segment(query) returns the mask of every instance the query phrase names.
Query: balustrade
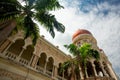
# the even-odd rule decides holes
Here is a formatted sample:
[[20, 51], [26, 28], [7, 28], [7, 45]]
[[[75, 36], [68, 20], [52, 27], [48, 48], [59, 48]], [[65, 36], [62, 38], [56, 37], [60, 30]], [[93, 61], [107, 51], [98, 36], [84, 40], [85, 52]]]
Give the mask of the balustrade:
[[52, 76], [52, 72], [47, 70], [46, 69], [46, 73], [48, 76]]
[[42, 74], [44, 70], [45, 69], [37, 65], [36, 68], [36, 70], [40, 71]]
[[[18, 56], [11, 52], [7, 51], [6, 50], [6, 54], [4, 56], [11, 60], [16, 61], [21, 64], [26, 65], [28, 65], [30, 61], [27, 60], [20, 57], [19, 61], [16, 60]], [[35, 69], [36, 69], [37, 72], [41, 72], [41, 74], [44, 74], [50, 77], [55, 79], [56, 80], [68, 80], [66, 79], [65, 78], [58, 75], [57, 75], [53, 77], [52, 76], [52, 72], [47, 70], [44, 70], [46, 68], [43, 68], [37, 65]], [[90, 77], [85, 80], [93, 80], [95, 79], [98, 80], [96, 79], [100, 80], [98, 79], [105, 80], [112, 80], [114, 79], [106, 76], [102, 77], [97, 76], [95, 77]], [[45, 73], [43, 72], [45, 71]], [[55, 70], [54, 69], [54, 71], [55, 71]]]
[[25, 59], [21, 58], [20, 57], [19, 63], [23, 64], [24, 65], [28, 65], [29, 61]]
[[68, 80], [58, 75], [57, 78], [57, 80]]
[[18, 55], [16, 55], [11, 52], [7, 51], [5, 55], [5, 57], [10, 58], [8, 59], [15, 60], [17, 56]]

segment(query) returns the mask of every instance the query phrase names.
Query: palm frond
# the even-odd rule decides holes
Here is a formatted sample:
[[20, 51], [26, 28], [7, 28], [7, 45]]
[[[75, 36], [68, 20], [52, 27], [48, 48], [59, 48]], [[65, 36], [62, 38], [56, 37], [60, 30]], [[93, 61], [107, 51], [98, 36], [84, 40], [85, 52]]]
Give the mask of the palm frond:
[[58, 9], [62, 8], [64, 7], [59, 4], [58, 0], [37, 0], [36, 2], [36, 6], [35, 7], [37, 11], [43, 10], [46, 11]]
[[27, 1], [29, 6], [31, 6], [37, 1], [35, 0], [25, 0]]
[[90, 49], [89, 51], [89, 55], [94, 58], [98, 60], [99, 58], [100, 60], [100, 56], [98, 51], [93, 49]]
[[58, 31], [63, 33], [65, 31], [65, 27], [60, 23], [58, 22], [54, 16], [55, 15], [50, 14], [47, 12], [46, 12], [42, 11], [44, 12], [39, 12], [36, 14], [35, 19], [37, 19], [46, 29], [51, 35], [54, 39], [55, 35], [54, 29], [56, 29]]
[[60, 73], [64, 72], [66, 70], [71, 66], [71, 62], [69, 60], [65, 62], [61, 65], [60, 69]]
[[30, 36], [32, 36], [33, 40], [33, 45], [35, 45], [37, 40], [39, 36], [39, 29], [33, 21], [30, 16], [26, 16], [24, 20], [24, 25], [25, 35], [25, 39]]
[[20, 13], [20, 11], [19, 10], [21, 5], [20, 4], [17, 0], [1, 0], [0, 3], [0, 21], [5, 21], [6, 20], [13, 19], [16, 15]]
[[68, 45], [64, 45], [64, 47], [66, 47], [69, 51], [69, 52], [75, 56], [81, 55], [80, 54], [80, 53], [79, 49], [76, 45], [72, 44]]

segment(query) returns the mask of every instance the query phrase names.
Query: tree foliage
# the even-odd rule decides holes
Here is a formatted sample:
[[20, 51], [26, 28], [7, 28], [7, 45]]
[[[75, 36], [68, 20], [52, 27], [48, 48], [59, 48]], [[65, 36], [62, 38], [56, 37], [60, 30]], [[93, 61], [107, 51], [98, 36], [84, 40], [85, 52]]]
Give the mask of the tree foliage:
[[86, 43], [85, 43], [79, 47], [73, 44], [68, 45], [64, 45], [75, 58], [73, 58], [73, 59], [62, 64], [63, 67], [61, 69], [63, 70], [61, 71], [66, 70], [70, 67], [71, 67], [71, 71], [72, 69], [71, 74], [75, 76], [73, 76], [74, 78], [74, 80], [76, 80], [77, 77], [78, 79], [79, 80], [79, 77], [81, 76], [78, 76], [80, 72], [80, 68], [79, 68], [81, 65], [81, 69], [82, 67], [84, 73], [84, 77], [86, 77], [86, 74], [85, 76], [87, 61], [88, 61], [92, 58], [97, 59], [95, 60], [99, 60], [100, 56], [98, 51], [94, 49], [92, 49], [92, 46], [90, 44]]
[[[54, 39], [55, 35], [54, 29], [55, 31], [55, 29], [60, 32], [63, 33], [64, 33], [65, 29], [64, 25], [57, 21], [54, 15], [50, 14], [49, 11], [50, 11], [63, 8], [64, 7], [60, 5], [58, 1], [59, 0], [21, 0], [26, 5], [22, 5], [19, 1], [19, 0], [1, 0], [0, 3], [0, 23], [5, 21], [8, 20], [17, 19], [17, 21], [20, 17], [21, 19], [17, 22], [18, 24], [16, 25], [21, 24], [23, 24], [23, 28], [20, 29], [23, 29], [25, 32], [25, 38], [30, 37], [28, 36], [32, 36], [33, 40], [33, 44], [35, 45], [37, 40], [39, 36], [39, 28], [37, 24], [34, 22], [36, 21], [40, 23], [51, 35]], [[20, 23], [18, 22], [20, 21]]]

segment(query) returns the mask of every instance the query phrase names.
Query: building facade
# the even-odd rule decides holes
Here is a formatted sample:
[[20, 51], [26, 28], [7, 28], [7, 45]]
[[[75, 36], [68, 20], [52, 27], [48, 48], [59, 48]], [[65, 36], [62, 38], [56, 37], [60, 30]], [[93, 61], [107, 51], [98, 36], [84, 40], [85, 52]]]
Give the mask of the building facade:
[[[19, 31], [17, 34], [7, 37], [7, 39], [1, 41], [0, 44], [0, 80], [67, 80], [64, 76], [65, 72], [61, 75], [59, 75], [60, 65], [66, 61], [71, 59], [72, 57], [59, 50], [58, 46], [55, 46], [53, 45], [44, 38], [44, 36], [41, 36], [38, 40], [36, 45], [34, 46], [32, 45], [32, 41], [30, 37], [24, 40], [24, 36], [22, 31]], [[111, 64], [108, 60], [106, 54], [105, 56], [104, 51], [97, 46], [97, 41], [89, 31], [83, 29], [79, 29], [73, 36], [72, 40], [74, 41], [72, 42], [78, 46], [86, 42], [91, 44], [93, 48], [100, 52], [100, 58], [99, 62], [97, 62], [93, 59], [92, 59], [88, 62], [87, 69], [87, 80], [117, 80], [116, 74], [114, 72]], [[80, 80], [84, 80], [83, 75], [85, 74], [81, 74], [81, 76]]]

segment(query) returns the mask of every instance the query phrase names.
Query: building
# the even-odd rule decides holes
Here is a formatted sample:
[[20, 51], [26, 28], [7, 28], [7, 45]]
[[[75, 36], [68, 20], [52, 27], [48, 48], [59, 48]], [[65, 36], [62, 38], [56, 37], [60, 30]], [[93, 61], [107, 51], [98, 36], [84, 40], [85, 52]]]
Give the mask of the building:
[[[34, 46], [32, 46], [32, 41], [30, 37], [24, 40], [24, 36], [22, 31], [19, 31], [17, 34], [13, 35], [10, 36], [6, 39], [0, 42], [0, 80], [67, 80], [63, 75], [65, 74], [64, 72], [62, 76], [61, 74], [60, 76], [58, 72], [61, 64], [62, 63], [72, 58], [71, 56], [67, 55], [58, 48], [58, 46], [55, 46], [53, 45], [44, 38], [44, 36], [41, 36], [39, 40], [38, 38], [37, 44]], [[97, 46], [97, 41], [89, 31], [83, 29], [79, 29], [73, 36], [72, 40], [74, 44], [75, 44], [78, 46], [85, 42], [92, 44], [92, 47], [100, 52], [100, 58], [99, 62], [97, 62], [93, 59], [90, 60], [87, 67], [87, 80], [117, 80], [116, 75], [113, 70], [112, 67], [111, 63], [108, 60], [105, 54], [104, 55], [104, 51]], [[79, 80], [84, 80], [83, 76], [81, 73], [81, 79]], [[91, 70], [93, 71], [90, 71]]]

